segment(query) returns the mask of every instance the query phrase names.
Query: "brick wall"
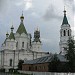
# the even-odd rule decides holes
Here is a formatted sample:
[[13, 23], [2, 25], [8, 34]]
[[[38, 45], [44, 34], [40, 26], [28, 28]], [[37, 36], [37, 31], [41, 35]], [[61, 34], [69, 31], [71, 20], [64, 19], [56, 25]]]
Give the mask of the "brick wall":
[[49, 63], [45, 63], [39, 64], [41, 63], [37, 64], [32, 64], [34, 65], [27, 64], [23, 64], [22, 66], [22, 70], [25, 71], [31, 71], [44, 72], [48, 72], [48, 69]]
[[25, 71], [31, 71], [32, 69], [32, 65], [28, 64], [23, 64], [22, 66], [22, 70]]

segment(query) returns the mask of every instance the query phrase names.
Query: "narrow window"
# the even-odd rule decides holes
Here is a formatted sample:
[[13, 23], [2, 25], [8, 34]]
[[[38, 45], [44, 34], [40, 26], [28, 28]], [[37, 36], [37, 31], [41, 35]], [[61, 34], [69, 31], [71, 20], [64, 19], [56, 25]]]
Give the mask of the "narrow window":
[[24, 48], [24, 42], [22, 42], [22, 48]]
[[18, 41], [16, 44], [16, 47], [18, 47]]
[[12, 59], [10, 59], [10, 66], [12, 66]]
[[64, 36], [66, 36], [66, 33], [64, 29]]
[[68, 37], [69, 35], [69, 29], [68, 31]]

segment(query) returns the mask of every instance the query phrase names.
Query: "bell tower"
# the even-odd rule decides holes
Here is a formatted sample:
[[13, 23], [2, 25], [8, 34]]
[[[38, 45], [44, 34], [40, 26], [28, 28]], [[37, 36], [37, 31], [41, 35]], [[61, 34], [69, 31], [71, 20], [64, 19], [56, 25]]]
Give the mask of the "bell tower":
[[69, 38], [70, 36], [71, 38], [71, 30], [70, 23], [69, 25], [66, 15], [66, 11], [64, 7], [64, 12], [63, 10], [64, 14], [63, 21], [61, 26], [60, 33], [60, 40], [59, 44], [60, 50], [60, 52], [63, 56], [66, 52], [65, 50], [67, 47], [67, 42]]
[[40, 39], [40, 32], [38, 28], [34, 31], [34, 42], [41, 42]]

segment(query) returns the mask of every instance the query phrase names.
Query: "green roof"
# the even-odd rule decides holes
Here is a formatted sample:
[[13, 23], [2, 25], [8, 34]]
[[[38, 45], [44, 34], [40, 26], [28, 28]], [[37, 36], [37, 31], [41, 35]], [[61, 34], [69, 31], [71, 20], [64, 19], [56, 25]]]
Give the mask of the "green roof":
[[9, 36], [9, 39], [15, 39], [14, 34], [12, 31]]
[[22, 22], [19, 26], [19, 29], [18, 27], [17, 33], [22, 34], [23, 33], [27, 34], [26, 28], [25, 27], [23, 23]]
[[6, 38], [3, 44], [6, 44], [6, 40], [7, 40]]
[[68, 24], [68, 21], [66, 16], [65, 14], [63, 19], [62, 26], [64, 24]]

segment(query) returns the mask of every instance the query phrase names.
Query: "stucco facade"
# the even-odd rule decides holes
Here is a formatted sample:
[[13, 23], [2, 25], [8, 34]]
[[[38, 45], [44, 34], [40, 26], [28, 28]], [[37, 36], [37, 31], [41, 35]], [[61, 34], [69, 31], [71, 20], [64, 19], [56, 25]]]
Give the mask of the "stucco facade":
[[63, 20], [60, 31], [60, 43], [59, 41], [60, 52], [63, 56], [64, 55], [66, 54], [66, 50], [64, 49], [68, 48], [68, 41], [71, 36], [71, 28], [69, 23], [68, 22], [66, 15], [66, 10], [64, 10], [64, 16]]
[[32, 37], [30, 33], [27, 33], [26, 29], [23, 22], [24, 18], [23, 13], [21, 17], [20, 16], [21, 21], [19, 26], [15, 34], [13, 31], [14, 29], [13, 25], [12, 25], [10, 34], [7, 33], [6, 36], [6, 38], [3, 44], [2, 43], [2, 48], [0, 52], [1, 59], [0, 57], [1, 61], [0, 67], [3, 68], [7, 69], [14, 68], [16, 69], [18, 64], [19, 60], [30, 60], [34, 59], [48, 55], [48, 53], [47, 52], [43, 52], [42, 49], [42, 42], [40, 42], [40, 32], [36, 29], [34, 36], [35, 34], [34, 39], [32, 42], [31, 37]]

